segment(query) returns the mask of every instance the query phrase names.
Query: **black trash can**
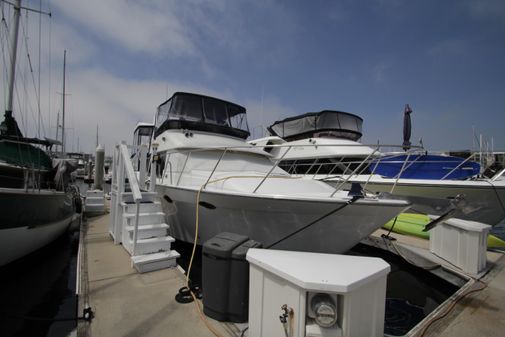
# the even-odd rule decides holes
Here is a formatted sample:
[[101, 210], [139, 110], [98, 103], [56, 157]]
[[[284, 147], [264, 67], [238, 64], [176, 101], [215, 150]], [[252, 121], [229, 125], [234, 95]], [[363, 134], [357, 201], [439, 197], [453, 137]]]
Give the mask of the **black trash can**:
[[247, 251], [251, 248], [259, 248], [262, 246], [259, 242], [252, 240], [248, 240], [233, 250], [231, 258], [230, 284], [228, 302], [228, 320], [237, 323], [245, 323], [248, 319], [249, 287], [249, 264], [246, 258]]
[[206, 315], [217, 320], [222, 321], [228, 320], [228, 305], [229, 297], [232, 251], [241, 244], [248, 240], [247, 236], [227, 232], [223, 232], [210, 239], [204, 243], [202, 251], [202, 270], [203, 310]]

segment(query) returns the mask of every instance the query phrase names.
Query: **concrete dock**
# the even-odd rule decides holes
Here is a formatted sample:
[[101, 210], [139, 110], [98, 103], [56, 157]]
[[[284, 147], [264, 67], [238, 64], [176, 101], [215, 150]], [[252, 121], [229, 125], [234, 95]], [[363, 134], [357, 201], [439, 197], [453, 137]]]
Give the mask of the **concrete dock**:
[[[174, 298], [180, 287], [185, 285], [185, 277], [178, 268], [168, 269], [142, 274], [137, 273], [130, 263], [130, 256], [122, 246], [114, 244], [108, 232], [109, 214], [88, 219], [81, 229], [79, 284], [79, 314], [88, 304], [94, 313], [94, 317], [91, 322], [79, 321], [77, 336], [179, 336], [215, 336], [206, 326], [200, 317], [194, 303], [184, 304], [177, 303]], [[490, 269], [481, 279], [483, 283], [471, 280], [406, 336], [452, 336], [456, 337], [493, 336], [503, 336], [505, 329], [505, 258], [503, 254], [490, 252], [487, 259]], [[206, 318], [222, 337], [237, 337], [246, 326], [219, 322]], [[430, 254], [427, 250], [427, 241], [398, 234], [391, 234], [397, 238], [399, 247], [407, 247]], [[369, 239], [380, 241], [380, 235], [385, 231], [379, 230]], [[473, 292], [466, 296], [462, 296], [467, 292]]]
[[[178, 336], [182, 337], [207, 336], [214, 336], [201, 319], [194, 303], [182, 304], [175, 301], [174, 297], [180, 288], [185, 285], [185, 277], [177, 267], [148, 273], [140, 274], [130, 265], [130, 256], [122, 246], [114, 244], [108, 232], [110, 218], [107, 214], [89, 219], [83, 228], [83, 241], [81, 246], [84, 250], [80, 257], [82, 268], [80, 274], [82, 292], [79, 305], [82, 310], [87, 303], [95, 314], [90, 323], [81, 321], [78, 328], [78, 336], [154, 336]], [[241, 332], [233, 325], [219, 322], [206, 318], [219, 333], [223, 337], [235, 336]]]

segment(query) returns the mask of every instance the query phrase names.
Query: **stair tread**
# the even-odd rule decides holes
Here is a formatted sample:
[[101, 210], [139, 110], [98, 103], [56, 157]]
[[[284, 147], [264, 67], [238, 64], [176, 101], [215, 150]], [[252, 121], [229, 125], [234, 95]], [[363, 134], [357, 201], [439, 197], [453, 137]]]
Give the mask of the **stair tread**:
[[[165, 215], [165, 213], [161, 211], [157, 211], [155, 212], [139, 212], [139, 217], [154, 215]], [[131, 218], [136, 216], [136, 213], [132, 213], [127, 212], [123, 213], [123, 217], [127, 218]]]
[[[140, 193], [144, 196], [156, 196], [157, 194], [157, 192], [151, 192], [143, 191]], [[129, 191], [125, 191], [121, 193], [124, 195], [133, 195], [133, 192]]]
[[[138, 226], [138, 230], [160, 229], [168, 229], [169, 227], [169, 225], [165, 223], [161, 223], [157, 224], [150, 224], [140, 225]], [[134, 230], [134, 226], [132, 225], [130, 225], [125, 227], [127, 231], [132, 231]]]
[[[137, 240], [137, 244], [142, 243], [146, 244], [151, 243], [174, 242], [175, 240], [173, 237], [169, 236], [165, 236], [163, 237], [156, 237], [152, 238], [140, 239]], [[130, 243], [133, 243], [133, 241], [134, 240], [130, 239]]]
[[[140, 203], [141, 205], [152, 204], [161, 204], [161, 202], [157, 200], [152, 200], [154, 201], [141, 201]], [[122, 201], [121, 204], [122, 205], [127, 206], [134, 205], [137, 203], [133, 202]]]
[[180, 255], [177, 251], [173, 250], [169, 251], [167, 251], [148, 254], [134, 256], [130, 259], [136, 264], [147, 263], [160, 261], [168, 259], [175, 259], [180, 257]]

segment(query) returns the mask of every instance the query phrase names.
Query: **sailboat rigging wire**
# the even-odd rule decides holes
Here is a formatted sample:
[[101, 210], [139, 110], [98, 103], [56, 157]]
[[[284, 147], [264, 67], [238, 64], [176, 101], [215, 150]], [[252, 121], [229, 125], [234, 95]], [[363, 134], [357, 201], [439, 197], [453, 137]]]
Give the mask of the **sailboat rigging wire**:
[[[39, 84], [38, 88], [35, 79], [35, 77], [31, 60], [30, 52], [28, 42], [28, 37], [24, 25], [22, 25], [24, 39], [25, 41], [25, 46], [29, 67], [31, 77], [36, 99], [37, 105], [37, 119], [33, 114], [33, 109], [30, 105], [33, 119], [37, 126], [37, 135], [40, 139], [41, 135], [40, 132], [42, 117], [41, 115], [40, 100], [40, 54], [39, 57], [39, 70], [38, 68], [39, 76]], [[28, 12], [25, 19], [28, 20]], [[46, 134], [45, 129], [43, 134]], [[39, 34], [40, 36], [40, 31]], [[40, 45], [40, 40], [39, 43]]]
[[[40, 70], [41, 62], [41, 42], [42, 18], [40, 14], [39, 16], [39, 25], [38, 46], [38, 92], [37, 96], [38, 114], [38, 128], [37, 133], [39, 138], [41, 138], [41, 132], [40, 134], [41, 124], [41, 105], [40, 103], [41, 99], [40, 95], [41, 89], [41, 74]], [[39, 0], [39, 7], [41, 13], [42, 7], [42, 0]], [[39, 163], [40, 161], [40, 155], [39, 157]]]
[[[8, 70], [5, 54], [6, 50], [5, 46], [7, 46], [9, 42], [8, 35], [8, 28], [7, 23], [4, 17], [3, 8], [3, 4], [2, 7], [2, 20], [1, 18], [2, 23], [0, 29], [0, 38], [1, 44], [0, 42], [2, 53], [2, 62], [4, 70], [3, 72], [4, 74], [4, 83], [8, 83]], [[8, 86], [6, 85], [5, 84], [3, 93], [4, 97], [4, 104], [7, 104], [7, 90]], [[5, 110], [5, 106], [4, 105], [3, 110]], [[5, 30], [2, 28], [5, 27]]]
[[[52, 20], [49, 20], [49, 26], [48, 55], [48, 70], [49, 68], [48, 75], [48, 128], [48, 132], [47, 134], [50, 138], [51, 128], [51, 79], [52, 81], [51, 74], [51, 69], [52, 62], [51, 64], [52, 59], [51, 58], [52, 50], [51, 45], [52, 37], [51, 32], [52, 34]], [[50, 7], [50, 2], [48, 2], [48, 6]], [[49, 12], [51, 12], [51, 8], [49, 8]]]
[[[33, 12], [50, 16], [51, 18], [52, 14], [51, 12], [46, 12], [41, 10], [37, 10], [32, 8], [21, 6], [18, 8]], [[1, 2], [6, 3], [12, 6], [15, 6], [15, 4], [7, 0], [0, 0]]]

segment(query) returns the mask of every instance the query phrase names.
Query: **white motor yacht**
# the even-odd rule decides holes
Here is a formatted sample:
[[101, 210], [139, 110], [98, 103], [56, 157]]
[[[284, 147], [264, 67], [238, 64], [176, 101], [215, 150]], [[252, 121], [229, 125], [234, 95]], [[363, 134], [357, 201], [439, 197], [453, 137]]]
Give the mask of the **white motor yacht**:
[[224, 231], [247, 235], [268, 248], [333, 253], [340, 253], [347, 250], [392, 218], [410, 206], [406, 200], [392, 200], [379, 196], [367, 196], [342, 190], [338, 190], [323, 182], [293, 177], [270, 161], [271, 154], [246, 142], [249, 135], [245, 108], [233, 103], [201, 95], [178, 92], [158, 107], [155, 126], [153, 147], [157, 147], [157, 165], [156, 190], [161, 198], [174, 238], [193, 243], [197, 225], [199, 244]]
[[[453, 215], [459, 218], [482, 222], [492, 225], [496, 225], [505, 219], [505, 171], [498, 172], [492, 179], [472, 177], [465, 180], [450, 178], [454, 176], [464, 176], [464, 171], [475, 171], [475, 164], [468, 159], [453, 160], [457, 157], [434, 155], [436, 161], [423, 163], [420, 157], [431, 157], [413, 146], [409, 151], [401, 153], [382, 152], [383, 148], [390, 149], [392, 145], [379, 145], [369, 146], [360, 143], [362, 119], [354, 114], [337, 111], [325, 110], [317, 113], [309, 113], [289, 118], [276, 122], [268, 128], [272, 136], [249, 141], [254, 145], [271, 153], [273, 162], [280, 162], [279, 166], [292, 174], [327, 182], [335, 188], [347, 187], [352, 183], [360, 184], [367, 192], [378, 193], [385, 192], [406, 198], [411, 201], [413, 210], [428, 214], [441, 215], [451, 209], [453, 201], [458, 195], [464, 198], [464, 208]], [[381, 164], [391, 165], [388, 170], [396, 173], [390, 176], [384, 176], [377, 173]], [[444, 169], [441, 179], [426, 179], [438, 169]], [[425, 177], [421, 179], [407, 178], [413, 176]]]

